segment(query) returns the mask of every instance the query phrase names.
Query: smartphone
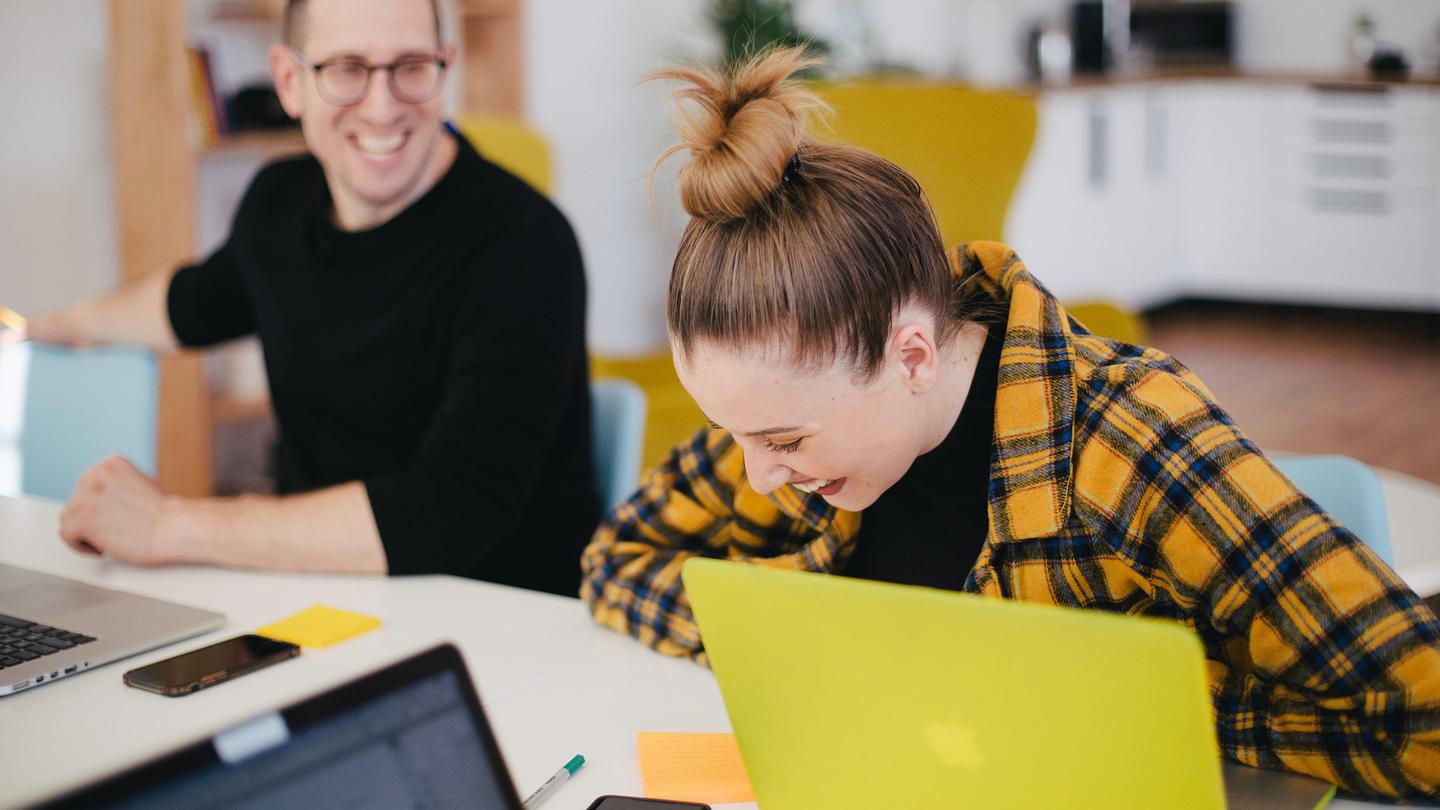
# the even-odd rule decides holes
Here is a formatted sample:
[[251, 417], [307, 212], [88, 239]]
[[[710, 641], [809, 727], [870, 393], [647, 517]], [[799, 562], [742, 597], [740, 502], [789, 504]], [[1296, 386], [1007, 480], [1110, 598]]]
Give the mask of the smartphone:
[[182, 696], [299, 655], [300, 646], [252, 634], [247, 634], [188, 652], [124, 673], [123, 680], [127, 685], [166, 696]]
[[711, 810], [710, 805], [683, 801], [657, 799], [611, 795], [599, 796], [586, 810]]

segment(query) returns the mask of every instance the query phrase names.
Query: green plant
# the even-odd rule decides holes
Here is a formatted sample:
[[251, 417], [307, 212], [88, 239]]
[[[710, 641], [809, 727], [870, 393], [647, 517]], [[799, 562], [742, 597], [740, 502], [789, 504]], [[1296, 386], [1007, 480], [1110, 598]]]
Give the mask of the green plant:
[[830, 53], [830, 46], [824, 41], [804, 33], [795, 25], [792, 3], [785, 0], [711, 0], [710, 17], [721, 37], [724, 46], [723, 65], [726, 69], [752, 55], [770, 47], [780, 46], [805, 45], [817, 56]]

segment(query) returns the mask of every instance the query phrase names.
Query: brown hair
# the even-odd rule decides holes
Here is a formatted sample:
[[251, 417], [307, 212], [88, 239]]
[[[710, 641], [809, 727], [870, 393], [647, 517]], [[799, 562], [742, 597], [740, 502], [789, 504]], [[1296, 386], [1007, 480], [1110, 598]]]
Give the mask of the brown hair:
[[[305, 33], [305, 11], [309, 0], [287, 0], [282, 19], [282, 42], [294, 48], [300, 48], [300, 41]], [[435, 22], [435, 31], [438, 45], [444, 42], [441, 31], [439, 0], [428, 0]]]
[[797, 365], [816, 367], [844, 357], [860, 378], [870, 378], [881, 369], [894, 315], [913, 302], [934, 313], [939, 341], [951, 338], [967, 314], [930, 209], [918, 183], [901, 167], [861, 148], [815, 141], [807, 133], [808, 118], [829, 108], [792, 76], [820, 62], [799, 46], [764, 51], [724, 74], [708, 69], [670, 69], [650, 77], [686, 82], [676, 93], [674, 122], [682, 142], [666, 151], [657, 163], [686, 148], [691, 157], [679, 171], [680, 201], [692, 218], [683, 234], [670, 279], [667, 313], [669, 332], [683, 357], [701, 340], [738, 347], [783, 337]]

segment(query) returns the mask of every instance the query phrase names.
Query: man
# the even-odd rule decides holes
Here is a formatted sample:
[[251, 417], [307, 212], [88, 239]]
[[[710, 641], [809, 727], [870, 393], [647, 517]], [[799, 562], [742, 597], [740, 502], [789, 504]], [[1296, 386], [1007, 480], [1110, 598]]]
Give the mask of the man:
[[312, 157], [280, 161], [259, 172], [239, 207], [227, 244], [199, 265], [153, 275], [126, 289], [32, 321], [29, 338], [65, 344], [132, 343], [159, 350], [210, 345], [255, 332], [260, 336], [279, 428], [279, 496], [193, 499], [169, 496], [125, 459], [111, 458], [83, 475], [61, 518], [61, 537], [74, 548], [140, 564], [197, 563], [296, 570], [379, 573], [452, 573], [571, 595], [578, 589], [578, 555], [600, 515], [592, 483], [583, 272], [577, 244], [564, 217], [538, 193], [483, 158], [442, 124], [440, 93], [454, 50], [441, 44], [435, 0], [289, 0], [284, 43], [272, 47], [269, 66], [285, 110], [300, 121]]

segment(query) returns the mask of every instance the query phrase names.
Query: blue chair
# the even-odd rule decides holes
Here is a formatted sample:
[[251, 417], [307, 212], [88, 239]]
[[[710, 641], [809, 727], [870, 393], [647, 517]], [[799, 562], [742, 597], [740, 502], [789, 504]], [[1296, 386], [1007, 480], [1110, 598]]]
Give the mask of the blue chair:
[[80, 474], [110, 454], [122, 454], [151, 476], [156, 466], [158, 367], [153, 355], [139, 350], [111, 348], [78, 351], [31, 343], [0, 346], [0, 495], [25, 494], [61, 500], [69, 497]]
[[1351, 457], [1336, 455], [1318, 456], [1290, 456], [1271, 459], [1275, 466], [1301, 490], [1368, 545], [1390, 566], [1394, 564], [1386, 506], [1378, 477], [1367, 465]]
[[613, 378], [592, 381], [591, 391], [593, 456], [598, 493], [607, 512], [632, 494], [640, 478], [646, 419], [646, 399], [642, 389], [627, 380]]

